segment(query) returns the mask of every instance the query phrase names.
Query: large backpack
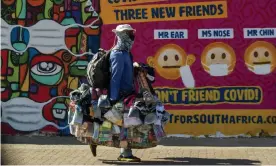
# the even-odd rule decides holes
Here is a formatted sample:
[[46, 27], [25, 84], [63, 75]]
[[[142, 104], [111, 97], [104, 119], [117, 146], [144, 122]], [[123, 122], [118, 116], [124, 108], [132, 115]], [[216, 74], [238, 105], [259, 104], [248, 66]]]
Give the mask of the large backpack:
[[92, 59], [88, 64], [87, 69], [87, 79], [89, 84], [94, 88], [105, 89], [109, 89], [110, 79], [110, 60], [109, 62], [110, 56], [110, 52], [112, 51], [107, 51], [100, 48], [98, 52], [98, 53], [95, 54]]

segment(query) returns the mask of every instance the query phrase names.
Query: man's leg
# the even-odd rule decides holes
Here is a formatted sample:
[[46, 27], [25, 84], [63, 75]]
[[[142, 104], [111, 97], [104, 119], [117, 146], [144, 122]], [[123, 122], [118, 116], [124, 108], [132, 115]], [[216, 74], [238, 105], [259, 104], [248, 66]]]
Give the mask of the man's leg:
[[142, 160], [138, 158], [134, 156], [133, 157], [132, 150], [130, 148], [121, 148], [121, 154], [118, 158], [119, 161], [135, 162], [139, 162]]

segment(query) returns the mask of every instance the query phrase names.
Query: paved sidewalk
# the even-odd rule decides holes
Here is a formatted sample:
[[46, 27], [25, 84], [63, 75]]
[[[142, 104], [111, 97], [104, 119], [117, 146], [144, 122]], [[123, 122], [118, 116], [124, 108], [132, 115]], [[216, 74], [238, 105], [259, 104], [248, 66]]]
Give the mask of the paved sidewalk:
[[23, 165], [66, 165], [87, 165], [114, 164], [118, 165], [120, 164], [129, 165], [133, 164], [146, 165], [218, 165], [250, 165], [254, 164], [261, 165], [276, 165], [276, 147], [208, 147], [170, 146], [159, 146], [151, 149], [143, 150], [133, 150], [134, 154], [142, 159], [143, 163], [126, 163], [115, 161], [119, 153], [119, 149], [104, 147], [98, 148], [98, 156], [93, 158], [88, 145], [49, 145], [15, 144], [2, 144], [1, 151], [2, 164]]

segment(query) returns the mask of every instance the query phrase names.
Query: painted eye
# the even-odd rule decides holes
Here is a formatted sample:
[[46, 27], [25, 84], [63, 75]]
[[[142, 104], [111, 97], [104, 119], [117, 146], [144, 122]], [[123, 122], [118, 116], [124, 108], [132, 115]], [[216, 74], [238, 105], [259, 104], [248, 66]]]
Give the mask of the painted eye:
[[62, 63], [58, 58], [51, 56], [38, 56], [34, 58], [31, 63], [32, 66], [31, 71], [31, 75], [34, 80], [42, 84], [47, 85], [57, 85], [63, 77], [64, 72]]
[[178, 61], [179, 60], [179, 56], [177, 55], [175, 55], [175, 60]]
[[53, 62], [41, 62], [37, 64], [32, 67], [32, 69], [31, 69], [34, 74], [41, 75], [54, 75], [60, 72], [61, 70], [61, 66]]
[[224, 53], [222, 53], [222, 59], [225, 59], [226, 58], [226, 54]]
[[267, 50], [264, 55], [266, 56], [264, 57], [268, 57], [269, 56], [269, 52]]
[[168, 60], [168, 56], [166, 54], [164, 57], [164, 61], [167, 61]]
[[258, 52], [255, 51], [254, 53], [254, 57], [256, 57], [257, 59], [258, 55]]
[[211, 55], [211, 59], [215, 59], [215, 54], [213, 52]]

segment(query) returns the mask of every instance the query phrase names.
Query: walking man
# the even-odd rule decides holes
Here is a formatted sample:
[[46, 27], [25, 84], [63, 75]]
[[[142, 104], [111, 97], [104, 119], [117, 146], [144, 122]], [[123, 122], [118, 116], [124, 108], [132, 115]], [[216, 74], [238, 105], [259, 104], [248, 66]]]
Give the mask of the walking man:
[[[127, 24], [119, 25], [113, 31], [116, 35], [117, 39], [117, 43], [113, 48], [110, 55], [111, 75], [109, 94], [112, 105], [116, 103], [120, 99], [129, 95], [133, 93], [134, 89], [134, 84], [133, 59], [130, 51], [134, 42], [135, 34], [135, 30], [131, 26]], [[119, 161], [138, 162], [141, 160], [132, 154], [132, 150], [128, 148], [121, 148], [121, 154], [118, 158]]]

